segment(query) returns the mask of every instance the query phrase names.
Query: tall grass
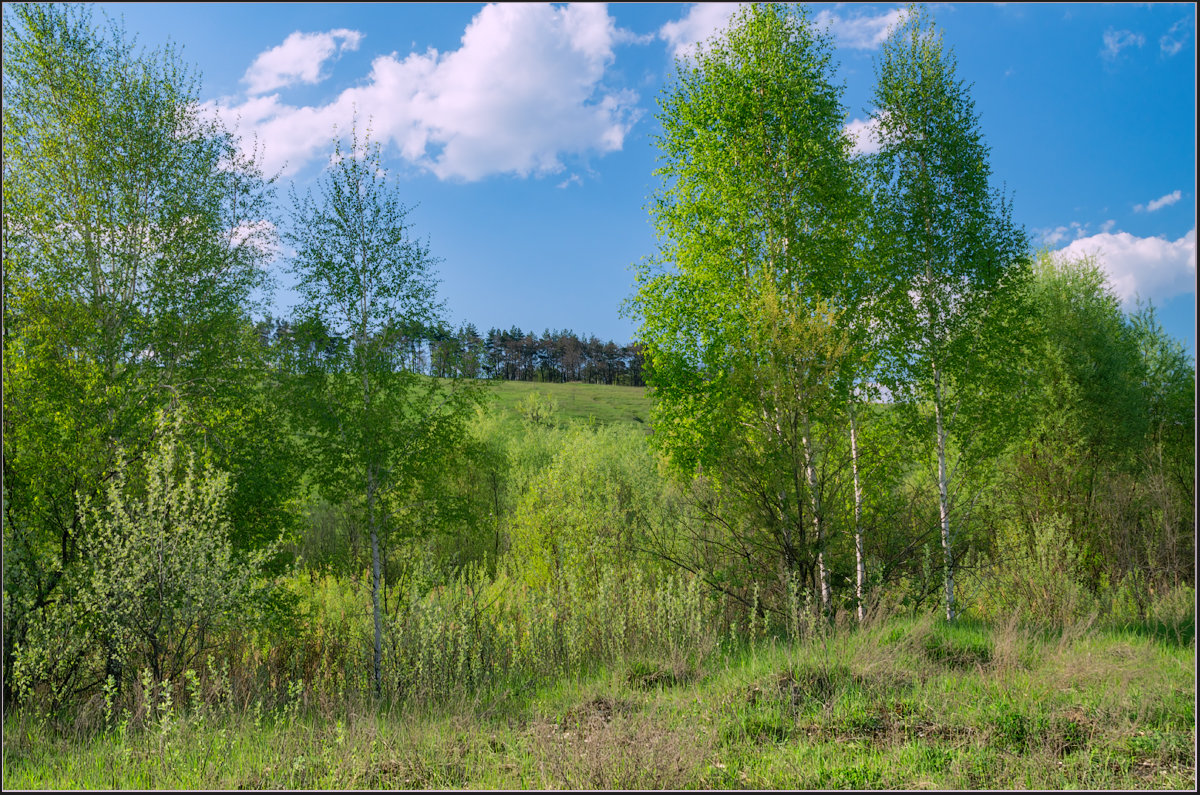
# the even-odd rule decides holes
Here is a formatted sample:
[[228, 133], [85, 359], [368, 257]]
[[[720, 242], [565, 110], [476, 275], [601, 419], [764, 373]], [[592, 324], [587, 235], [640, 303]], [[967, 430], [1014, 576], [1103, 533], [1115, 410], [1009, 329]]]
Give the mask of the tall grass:
[[[735, 627], [735, 643], [714, 630], [724, 618], [688, 580], [611, 578], [588, 589], [563, 583], [562, 601], [465, 572], [457, 581], [405, 602], [395, 614], [388, 671], [396, 679], [387, 704], [372, 702], [369, 685], [320, 674], [339, 642], [325, 634], [329, 657], [289, 653], [259, 659], [260, 667], [318, 660], [314, 681], [302, 681], [280, 668], [282, 687], [241, 701], [237, 673], [215, 659], [178, 686], [139, 677], [127, 703], [99, 701], [91, 728], [54, 733], [27, 711], [10, 715], [5, 722], [5, 779], [8, 786], [63, 788], [778, 788], [1191, 788], [1195, 781], [1194, 647], [1090, 620], [1070, 624], [1055, 633], [1017, 621], [944, 623], [935, 615], [878, 612], [865, 623], [816, 620], [803, 638], [777, 626], [751, 644], [748, 623]], [[340, 664], [369, 670], [369, 662], [353, 641]], [[323, 604], [353, 608], [352, 591], [328, 593]], [[611, 598], [611, 615], [587, 600], [604, 590]], [[680, 673], [670, 667], [671, 656], [700, 666]], [[340, 698], [321, 693], [336, 682], [345, 682]]]
[[606, 570], [596, 583], [568, 573], [544, 590], [503, 577], [490, 581], [483, 568], [473, 566], [425, 595], [414, 587], [388, 625], [385, 659], [385, 697], [395, 704], [426, 704], [468, 697], [501, 683], [543, 681], [561, 677], [580, 678], [601, 668], [635, 658], [672, 669], [680, 674], [701, 664], [717, 648], [720, 624], [715, 603], [703, 597], [699, 580], [675, 576], [653, 579], [637, 571]]

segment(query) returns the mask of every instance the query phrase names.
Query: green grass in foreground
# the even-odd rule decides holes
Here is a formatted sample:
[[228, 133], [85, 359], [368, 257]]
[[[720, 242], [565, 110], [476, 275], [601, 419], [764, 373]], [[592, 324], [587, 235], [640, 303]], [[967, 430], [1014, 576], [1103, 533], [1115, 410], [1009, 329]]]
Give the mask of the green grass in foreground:
[[567, 418], [587, 420], [592, 418], [601, 423], [626, 423], [648, 428], [650, 402], [644, 387], [614, 386], [574, 382], [566, 383], [549, 383], [510, 381], [497, 381], [492, 388], [496, 398], [496, 407], [517, 416], [516, 404], [532, 392], [539, 392], [557, 401], [557, 412], [560, 418]]
[[990, 788], [1193, 789], [1195, 782], [1195, 640], [1078, 628], [1050, 638], [1009, 626], [991, 628], [968, 624], [949, 628], [927, 619], [898, 619], [864, 630], [847, 629], [797, 645], [767, 642], [735, 653], [713, 655], [702, 668], [638, 659], [581, 678], [510, 686], [448, 706], [398, 712], [301, 695], [274, 709], [210, 707], [187, 715], [160, 714], [139, 731], [53, 733], [28, 715], [10, 715], [4, 724], [5, 787], [46, 789], [231, 788], [748, 788], [985, 789]]

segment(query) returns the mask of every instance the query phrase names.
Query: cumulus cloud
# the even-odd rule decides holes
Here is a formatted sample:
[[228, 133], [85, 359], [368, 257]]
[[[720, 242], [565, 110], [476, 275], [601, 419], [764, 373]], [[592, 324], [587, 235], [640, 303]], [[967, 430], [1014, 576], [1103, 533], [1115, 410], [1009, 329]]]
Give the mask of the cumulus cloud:
[[894, 8], [877, 14], [856, 12], [852, 15], [842, 16], [833, 11], [825, 10], [818, 12], [814, 19], [815, 25], [832, 32], [840, 46], [858, 49], [877, 49], [886, 40], [889, 30], [903, 21], [907, 12], [901, 8]]
[[1191, 17], [1187, 16], [1176, 22], [1160, 39], [1160, 48], [1162, 53], [1169, 57], [1178, 54], [1185, 46], [1190, 36], [1190, 27]]
[[356, 50], [362, 38], [361, 32], [346, 29], [337, 29], [324, 33], [307, 33], [295, 32], [288, 36], [283, 43], [260, 54], [248, 69], [241, 80], [248, 85], [247, 93], [252, 95], [264, 93], [300, 82], [314, 84], [324, 78], [320, 71], [326, 61], [346, 50]]
[[1104, 49], [1100, 52], [1105, 59], [1112, 61], [1117, 58], [1121, 50], [1131, 46], [1141, 47], [1146, 42], [1142, 34], [1126, 30], [1115, 30], [1111, 27], [1103, 35]]
[[1196, 275], [1196, 231], [1194, 227], [1182, 237], [1172, 242], [1163, 237], [1137, 237], [1126, 232], [1102, 233], [1077, 239], [1057, 252], [1072, 259], [1093, 254], [1119, 299], [1128, 306], [1138, 297], [1160, 301], [1181, 293], [1194, 292]]
[[1177, 190], [1144, 204], [1138, 204], [1134, 206], [1135, 212], [1154, 212], [1166, 206], [1172, 205], [1179, 201], [1182, 197], [1182, 190]]
[[335, 125], [346, 129], [356, 114], [365, 122], [370, 117], [373, 138], [394, 145], [404, 158], [444, 179], [476, 180], [494, 174], [546, 174], [563, 170], [562, 156], [620, 150], [626, 134], [639, 115], [636, 92], [606, 88], [601, 80], [613, 58], [613, 45], [637, 38], [617, 28], [604, 5], [488, 4], [471, 20], [456, 50], [442, 53], [433, 48], [401, 58], [395, 53], [374, 58], [368, 78], [324, 105], [298, 107], [282, 103], [277, 95], [252, 97], [217, 111], [247, 139], [252, 132], [262, 143], [266, 170], [293, 173], [326, 150]]
[[877, 153], [880, 149], [881, 144], [878, 131], [878, 122], [874, 119], [868, 119], [864, 120], [855, 118], [845, 126], [845, 132], [853, 142], [853, 153], [858, 154], [870, 154]]
[[[1072, 221], [1069, 225], [1061, 225], [1057, 227], [1036, 229], [1034, 231], [1040, 238], [1042, 245], [1055, 246], [1066, 240], [1077, 240], [1087, 235], [1087, 225]], [[1108, 226], [1102, 230], [1107, 232], [1111, 227], [1111, 222], [1107, 222]]]
[[[848, 15], [841, 15], [835, 11], [821, 10], [812, 20], [817, 27], [833, 34], [839, 46], [860, 49], [877, 49], [886, 38], [889, 29], [903, 20], [906, 13], [905, 9], [896, 8], [877, 13], [856, 11]], [[725, 28], [740, 3], [713, 3], [693, 4], [682, 18], [665, 24], [659, 30], [659, 38], [665, 40], [675, 58], [689, 58], [699, 44]]]
[[658, 36], [666, 42], [675, 58], [688, 58], [694, 53], [697, 44], [703, 42], [726, 27], [730, 19], [740, 4], [712, 2], [693, 4], [681, 19], [666, 23], [660, 28]]

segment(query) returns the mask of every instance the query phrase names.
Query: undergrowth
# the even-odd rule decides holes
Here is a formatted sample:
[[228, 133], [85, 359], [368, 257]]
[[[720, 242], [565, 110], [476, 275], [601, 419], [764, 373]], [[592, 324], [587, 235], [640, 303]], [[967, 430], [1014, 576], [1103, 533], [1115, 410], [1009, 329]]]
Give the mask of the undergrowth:
[[[309, 672], [252, 695], [215, 657], [177, 686], [140, 677], [123, 700], [110, 692], [71, 721], [23, 709], [5, 717], [4, 776], [8, 787], [57, 789], [132, 788], [536, 788], [614, 789], [751, 788], [1192, 788], [1195, 783], [1194, 642], [1085, 620], [1052, 632], [1018, 622], [945, 624], [933, 616], [880, 616], [863, 628], [816, 622], [804, 637], [708, 639], [687, 629], [688, 612], [659, 614], [665, 624], [633, 628], [620, 638], [598, 632], [581, 606], [579, 616], [531, 611], [517, 630], [486, 629], [469, 618], [488, 601], [486, 592], [461, 602], [443, 594], [443, 601], [413, 602], [406, 613], [411, 642], [399, 637], [389, 671], [411, 695], [373, 703], [330, 667], [336, 655], [292, 659], [293, 670]], [[687, 583], [642, 585], [687, 605]], [[405, 657], [409, 644], [438, 643], [439, 653]], [[521, 661], [522, 642], [541, 650], [542, 662]], [[504, 647], [492, 633], [515, 632], [523, 640]], [[483, 679], [481, 660], [509, 660]], [[327, 642], [358, 644], [352, 627]]]

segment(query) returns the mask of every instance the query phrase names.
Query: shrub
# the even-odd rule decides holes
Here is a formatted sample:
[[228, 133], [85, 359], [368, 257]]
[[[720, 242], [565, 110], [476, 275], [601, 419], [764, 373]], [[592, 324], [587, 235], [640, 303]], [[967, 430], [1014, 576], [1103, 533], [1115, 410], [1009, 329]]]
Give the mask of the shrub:
[[212, 642], [217, 631], [252, 605], [258, 590], [258, 574], [271, 549], [237, 560], [232, 551], [226, 506], [231, 490], [228, 476], [209, 467], [198, 468], [191, 452], [182, 462], [177, 443], [178, 424], [160, 416], [158, 431], [161, 436], [144, 469], [144, 479], [132, 476], [126, 463], [120, 463], [103, 501], [84, 510], [90, 573], [83, 597], [107, 654], [106, 665], [110, 674], [121, 671], [129, 663], [148, 666], [156, 682], [178, 677]]
[[978, 609], [982, 617], [997, 621], [1014, 610], [1019, 611], [1024, 620], [1037, 625], [1060, 628], [1087, 613], [1092, 606], [1092, 598], [1082, 583], [1083, 555], [1072, 536], [1072, 529], [1067, 518], [1057, 514], [1052, 514], [1033, 524], [1029, 534], [1010, 522], [1002, 525], [997, 542], [998, 563], [979, 585]]

